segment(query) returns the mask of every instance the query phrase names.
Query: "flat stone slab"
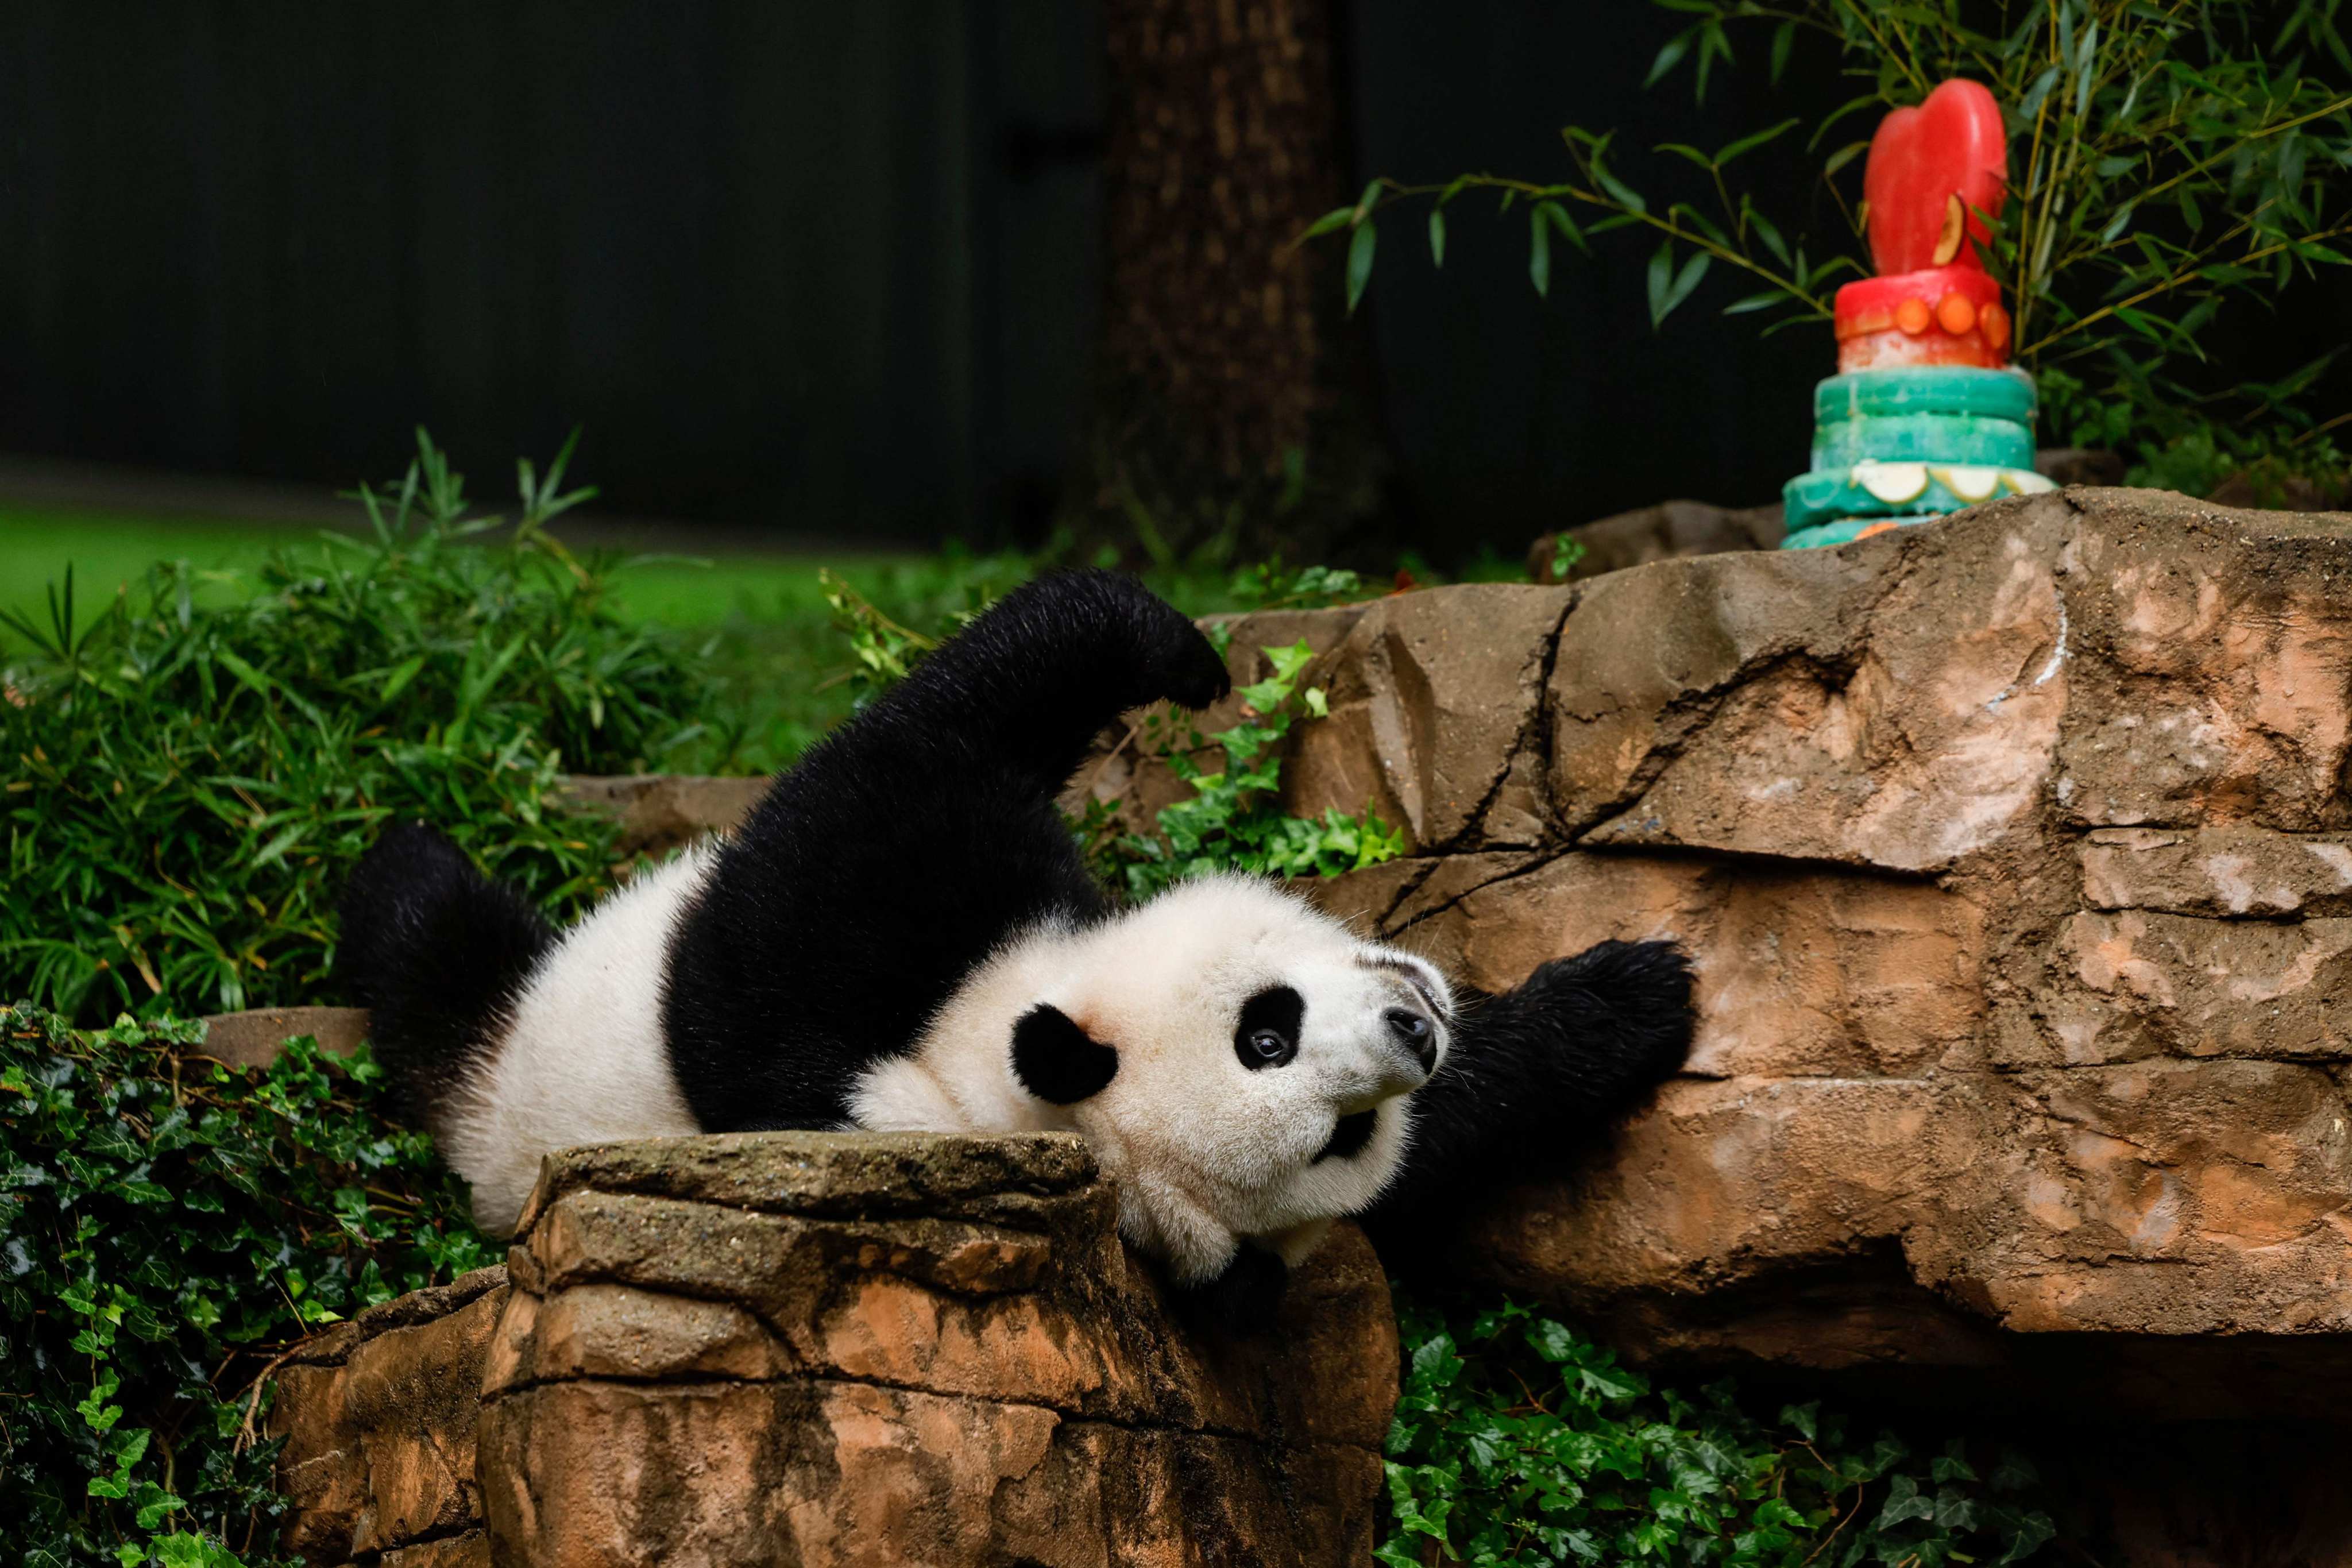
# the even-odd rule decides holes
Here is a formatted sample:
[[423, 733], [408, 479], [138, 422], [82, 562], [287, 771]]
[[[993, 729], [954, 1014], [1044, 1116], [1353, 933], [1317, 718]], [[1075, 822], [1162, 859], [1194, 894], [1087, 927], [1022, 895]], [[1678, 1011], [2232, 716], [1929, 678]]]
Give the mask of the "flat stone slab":
[[566, 805], [617, 818], [622, 826], [622, 850], [628, 854], [661, 854], [709, 834], [731, 832], [767, 790], [768, 777], [645, 774], [641, 775], [577, 775], [565, 780], [558, 796]]
[[336, 1056], [351, 1056], [367, 1037], [368, 1012], [363, 1008], [306, 1006], [250, 1010], [207, 1016], [205, 1038], [196, 1052], [241, 1068], [266, 1068], [276, 1061], [286, 1040], [305, 1036], [314, 1037], [322, 1050]]

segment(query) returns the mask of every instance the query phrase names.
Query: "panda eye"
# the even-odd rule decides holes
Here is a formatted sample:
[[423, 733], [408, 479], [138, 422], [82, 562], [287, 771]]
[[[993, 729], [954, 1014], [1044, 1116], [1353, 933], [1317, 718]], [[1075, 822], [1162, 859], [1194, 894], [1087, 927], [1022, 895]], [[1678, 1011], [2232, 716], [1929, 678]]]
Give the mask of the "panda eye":
[[1304, 1019], [1305, 1003], [1298, 992], [1286, 985], [1276, 985], [1253, 995], [1243, 1005], [1233, 1041], [1237, 1058], [1244, 1068], [1254, 1070], [1287, 1064], [1297, 1057]]
[[1252, 1034], [1248, 1040], [1249, 1047], [1262, 1062], [1270, 1065], [1279, 1065], [1295, 1054], [1295, 1047], [1280, 1034], [1271, 1029], [1261, 1029]]

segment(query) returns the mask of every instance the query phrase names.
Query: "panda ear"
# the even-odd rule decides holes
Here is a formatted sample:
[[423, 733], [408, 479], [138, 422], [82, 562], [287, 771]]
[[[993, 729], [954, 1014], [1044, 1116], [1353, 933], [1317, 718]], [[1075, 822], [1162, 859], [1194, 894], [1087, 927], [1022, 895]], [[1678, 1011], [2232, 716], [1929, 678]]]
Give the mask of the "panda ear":
[[1115, 1077], [1118, 1065], [1118, 1051], [1089, 1037], [1082, 1027], [1055, 1007], [1042, 1003], [1022, 1017], [1013, 1028], [1013, 1064], [1016, 1077], [1029, 1092], [1054, 1104], [1069, 1105], [1091, 1097], [1105, 1088]]

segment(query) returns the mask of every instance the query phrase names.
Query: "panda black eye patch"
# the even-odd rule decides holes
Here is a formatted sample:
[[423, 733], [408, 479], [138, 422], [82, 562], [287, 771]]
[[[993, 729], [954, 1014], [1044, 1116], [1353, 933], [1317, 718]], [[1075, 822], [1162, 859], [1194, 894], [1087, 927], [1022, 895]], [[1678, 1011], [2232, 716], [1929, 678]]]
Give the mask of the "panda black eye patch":
[[1303, 1021], [1304, 1001], [1299, 993], [1288, 985], [1276, 985], [1252, 995], [1241, 1007], [1234, 1039], [1236, 1056], [1244, 1067], [1253, 1070], [1284, 1065], [1296, 1058]]
[[1082, 1027], [1056, 1008], [1041, 1003], [1016, 1022], [1013, 1035], [1012, 1056], [1014, 1073], [1026, 1090], [1051, 1103], [1067, 1105], [1087, 1099], [1106, 1087], [1118, 1072], [1118, 1051], [1090, 1038]]

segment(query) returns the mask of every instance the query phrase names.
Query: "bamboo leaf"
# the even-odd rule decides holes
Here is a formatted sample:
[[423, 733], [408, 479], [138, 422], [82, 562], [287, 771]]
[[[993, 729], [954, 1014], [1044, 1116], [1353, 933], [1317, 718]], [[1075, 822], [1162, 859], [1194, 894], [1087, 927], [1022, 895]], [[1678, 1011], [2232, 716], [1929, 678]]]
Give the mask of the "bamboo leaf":
[[1433, 268], [1443, 268], [1446, 239], [1445, 224], [1442, 209], [1433, 206], [1428, 216], [1428, 236]]
[[1372, 271], [1376, 243], [1377, 229], [1374, 222], [1367, 220], [1356, 227], [1350, 241], [1346, 268], [1346, 314], [1352, 316], [1369, 282]]
[[1539, 205], [1530, 211], [1530, 247], [1528, 260], [1528, 273], [1531, 283], [1538, 296], [1548, 298], [1550, 277], [1550, 226]]
[[2039, 75], [2018, 106], [2018, 114], [2021, 121], [2031, 122], [2060, 79], [2060, 68], [2054, 65], [2048, 68]]
[[1693, 31], [1686, 29], [1667, 41], [1659, 50], [1643, 83], [1644, 89], [1652, 87], [1672, 70], [1688, 51]]
[[1584, 234], [1562, 205], [1556, 201], [1547, 200], [1538, 204], [1536, 209], [1580, 251], [1590, 254], [1590, 247], [1586, 241]]
[[1824, 178], [1832, 176], [1857, 157], [1867, 152], [1869, 144], [1867, 141], [1856, 141], [1844, 145], [1831, 154], [1824, 163], [1823, 170]]
[[1715, 156], [1716, 166], [1727, 165], [1740, 156], [1778, 138], [1801, 122], [1798, 118], [1790, 117], [1766, 130], [1735, 141], [1725, 147]]
[[1647, 211], [1646, 201], [1640, 195], [1622, 184], [1601, 164], [1596, 155], [1592, 169], [1595, 180], [1609, 195], [1633, 213], [1644, 215]]
[[1668, 208], [1668, 217], [1677, 219], [1689, 227], [1696, 228], [1716, 243], [1728, 249], [1733, 247], [1732, 241], [1721, 226], [1688, 203], [1678, 203]]
[[1347, 226], [1354, 217], [1354, 208], [1341, 207], [1328, 212], [1310, 225], [1301, 237], [1301, 240], [1316, 238]]
[[1713, 258], [1706, 252], [1698, 252], [1688, 258], [1674, 279], [1662, 303], [1654, 311], [1654, 327], [1662, 324], [1664, 319], [1688, 299], [1706, 273]]

